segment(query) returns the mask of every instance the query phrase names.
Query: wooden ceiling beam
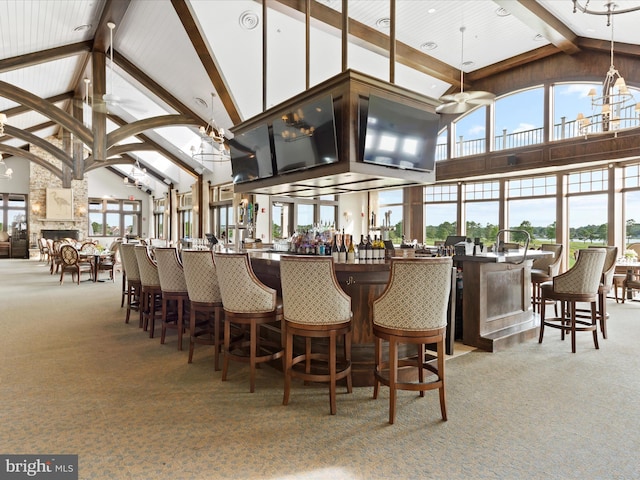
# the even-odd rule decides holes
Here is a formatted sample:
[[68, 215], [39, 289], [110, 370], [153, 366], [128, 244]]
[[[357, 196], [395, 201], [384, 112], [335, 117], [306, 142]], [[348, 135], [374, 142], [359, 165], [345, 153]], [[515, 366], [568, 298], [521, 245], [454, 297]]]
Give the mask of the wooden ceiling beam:
[[[2, 112], [6, 114], [9, 118], [20, 114], [27, 113], [33, 111], [33, 109], [23, 105], [18, 105], [20, 106], [13, 107]], [[74, 91], [70, 91], [51, 97], [44, 99], [53, 104], [72, 99], [74, 95]]]
[[116, 25], [116, 30], [122, 21], [131, 2], [131, 0], [107, 0], [101, 15], [93, 40], [92, 50], [106, 53], [110, 46], [110, 30], [107, 25], [110, 21]]
[[88, 53], [91, 49], [92, 41], [85, 41], [30, 53], [0, 60], [0, 73], [53, 61], [63, 58], [83, 53]]
[[171, 93], [156, 82], [128, 59], [115, 50], [114, 53], [114, 62], [130, 75], [134, 78], [152, 94], [156, 96], [173, 108], [181, 114], [192, 116], [194, 120], [198, 120], [206, 124], [207, 120], [201, 119], [197, 113], [184, 104]]
[[[396, 62], [453, 85], [460, 88], [460, 74], [459, 70], [402, 42], [396, 41]], [[348, 23], [349, 36], [355, 44], [381, 55], [388, 56], [390, 48], [388, 36], [351, 18]], [[311, 5], [311, 17], [338, 31], [342, 31], [342, 14], [331, 8], [312, 0]], [[276, 0], [269, 3], [269, 6], [287, 15], [291, 15], [291, 9], [301, 15], [305, 15], [305, 3], [298, 0]]]
[[561, 51], [569, 55], [577, 53], [581, 50], [577, 42], [577, 37], [572, 31], [537, 2], [529, 0], [493, 0], [496, 4], [503, 8], [535, 31], [539, 33]]
[[208, 48], [207, 44], [190, 9], [185, 0], [170, 0], [191, 42], [193, 47], [210, 79], [212, 84], [233, 124], [238, 124], [243, 121], [238, 108], [222, 75]]

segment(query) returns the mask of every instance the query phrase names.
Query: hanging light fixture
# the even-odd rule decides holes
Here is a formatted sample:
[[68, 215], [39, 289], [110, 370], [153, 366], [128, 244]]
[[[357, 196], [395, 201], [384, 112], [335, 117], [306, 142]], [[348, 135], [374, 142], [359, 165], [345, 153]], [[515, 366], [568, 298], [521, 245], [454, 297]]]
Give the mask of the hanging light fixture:
[[455, 114], [459, 114], [467, 112], [475, 108], [480, 105], [488, 105], [492, 103], [496, 96], [490, 92], [480, 91], [464, 91], [464, 34], [466, 27], [460, 26], [461, 38], [461, 50], [460, 73], [460, 83], [461, 91], [455, 94], [445, 95], [440, 98], [440, 101], [444, 103], [436, 108], [436, 113]]
[[[203, 164], [208, 162], [215, 163], [224, 162], [230, 160], [230, 156], [225, 144], [225, 133], [223, 128], [217, 126], [214, 119], [213, 110], [213, 101], [215, 94], [211, 92], [211, 116], [207, 125], [199, 127], [200, 141], [199, 146], [192, 146], [191, 149], [192, 158]], [[200, 99], [199, 102], [206, 105], [205, 101]]]
[[133, 164], [129, 174], [123, 178], [123, 182], [125, 186], [139, 188], [147, 184], [147, 172], [146, 168], [142, 168], [137, 157], [134, 166]]
[[605, 3], [606, 11], [588, 10], [588, 2], [584, 7], [574, 0], [574, 14], [577, 9], [586, 14], [599, 15], [607, 15], [607, 26], [611, 26], [610, 61], [610, 66], [602, 85], [602, 94], [599, 96], [595, 88], [591, 89], [588, 94], [591, 100], [592, 113], [589, 117], [580, 112], [576, 119], [580, 133], [586, 137], [590, 134], [613, 132], [617, 135], [617, 131], [622, 129], [633, 128], [640, 126], [640, 103], [637, 103], [633, 95], [628, 88], [624, 79], [614, 65], [614, 29], [613, 16], [617, 14], [640, 10], [640, 6], [616, 11], [617, 4], [610, 2]]

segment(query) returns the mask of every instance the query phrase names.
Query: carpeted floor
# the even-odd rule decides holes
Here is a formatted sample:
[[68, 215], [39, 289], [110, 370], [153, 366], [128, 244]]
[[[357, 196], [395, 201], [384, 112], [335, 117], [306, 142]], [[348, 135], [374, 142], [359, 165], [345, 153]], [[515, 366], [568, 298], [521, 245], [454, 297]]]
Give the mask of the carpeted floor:
[[449, 422], [441, 422], [436, 391], [421, 398], [410, 392], [400, 392], [396, 425], [388, 425], [388, 390], [383, 388], [380, 399], [373, 401], [371, 388], [358, 388], [350, 395], [339, 389], [337, 416], [329, 416], [327, 388], [294, 383], [289, 406], [282, 406], [282, 373], [268, 367], [259, 370], [256, 394], [248, 393], [248, 368], [232, 364], [228, 382], [221, 382], [209, 347], [197, 346], [193, 365], [187, 365], [187, 350], [177, 351], [175, 334], [163, 346], [137, 328], [137, 322], [124, 324], [124, 309], [120, 308], [120, 283], [59, 284], [42, 263], [32, 260], [0, 260], [0, 403], [0, 454], [78, 454], [80, 479], [346, 479], [639, 479], [637, 449], [640, 444], [640, 355], [640, 302], [617, 305], [610, 299], [609, 338], [595, 351], [589, 334], [578, 335], [578, 352], [571, 355], [569, 341], [561, 342], [557, 331], [548, 331], [543, 344], [532, 341], [499, 353], [473, 352], [447, 360], [447, 395]]

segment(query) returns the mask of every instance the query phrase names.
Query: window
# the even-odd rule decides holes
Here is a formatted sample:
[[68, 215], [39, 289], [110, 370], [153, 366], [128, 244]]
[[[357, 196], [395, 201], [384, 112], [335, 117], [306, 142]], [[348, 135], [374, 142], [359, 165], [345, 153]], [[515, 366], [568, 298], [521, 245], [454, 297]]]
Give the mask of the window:
[[377, 192], [378, 198], [378, 202], [377, 217], [374, 222], [376, 227], [383, 227], [381, 234], [384, 239], [388, 239], [395, 243], [401, 243], [404, 234], [403, 221], [403, 189], [395, 189], [393, 190], [384, 190]]
[[437, 138], [436, 153], [435, 157], [436, 161], [445, 160], [448, 154], [447, 150], [448, 134], [448, 128], [444, 128], [439, 134]]
[[[509, 180], [507, 184], [508, 202], [508, 224], [510, 229], [518, 229], [527, 231], [530, 235], [532, 245], [536, 245], [536, 240], [548, 242], [555, 242], [556, 234], [556, 175]], [[527, 235], [510, 234], [509, 240], [523, 243]]]
[[127, 200], [105, 199], [89, 198], [89, 236], [123, 237], [126, 236], [140, 236], [141, 232], [140, 228], [141, 224], [141, 202], [138, 200]]
[[154, 224], [155, 234], [156, 238], [162, 239], [165, 238], [164, 226], [165, 212], [165, 198], [158, 199], [154, 199], [153, 203], [154, 205], [153, 213], [154, 219]]
[[544, 87], [537, 87], [507, 95], [495, 101], [494, 128], [494, 150], [501, 150], [521, 147], [544, 142]]
[[[10, 235], [14, 235], [23, 234], [22, 229], [26, 222], [27, 206], [27, 195], [16, 194], [0, 193], [0, 231], [5, 231]], [[20, 232], [14, 232], [13, 228], [20, 228]]]
[[499, 229], [499, 192], [500, 184], [497, 180], [493, 182], [479, 182], [466, 184], [465, 189], [466, 191], [465, 196], [466, 202], [465, 206], [466, 220], [466, 236], [472, 238], [479, 238], [485, 244], [494, 243]]
[[191, 191], [187, 193], [180, 193], [177, 195], [178, 211], [178, 225], [179, 229], [178, 234], [178, 238], [191, 238], [193, 231], [192, 208], [192, 198]]
[[487, 107], [480, 107], [465, 115], [457, 121], [453, 123], [455, 129], [454, 152], [453, 156], [458, 157], [486, 153], [486, 117]]
[[624, 194], [624, 215], [625, 235], [626, 243], [628, 244], [640, 242], [640, 164], [626, 166], [623, 173], [624, 183], [623, 196]]
[[438, 185], [429, 186], [425, 188], [425, 209], [424, 213], [425, 223], [425, 243], [433, 245], [437, 242], [444, 242], [448, 236], [457, 234], [457, 214], [458, 186], [455, 184], [442, 184]]

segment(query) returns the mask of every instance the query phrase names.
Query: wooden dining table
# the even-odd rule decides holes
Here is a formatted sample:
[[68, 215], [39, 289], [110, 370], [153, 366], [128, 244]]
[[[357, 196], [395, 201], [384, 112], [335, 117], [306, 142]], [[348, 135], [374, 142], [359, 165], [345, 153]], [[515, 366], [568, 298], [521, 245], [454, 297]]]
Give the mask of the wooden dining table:
[[92, 257], [91, 261], [93, 262], [94, 275], [93, 280], [95, 282], [104, 282], [104, 280], [99, 280], [98, 277], [99, 267], [102, 260], [111, 256], [113, 252], [105, 250], [103, 251], [79, 251], [80, 258], [89, 259]]

